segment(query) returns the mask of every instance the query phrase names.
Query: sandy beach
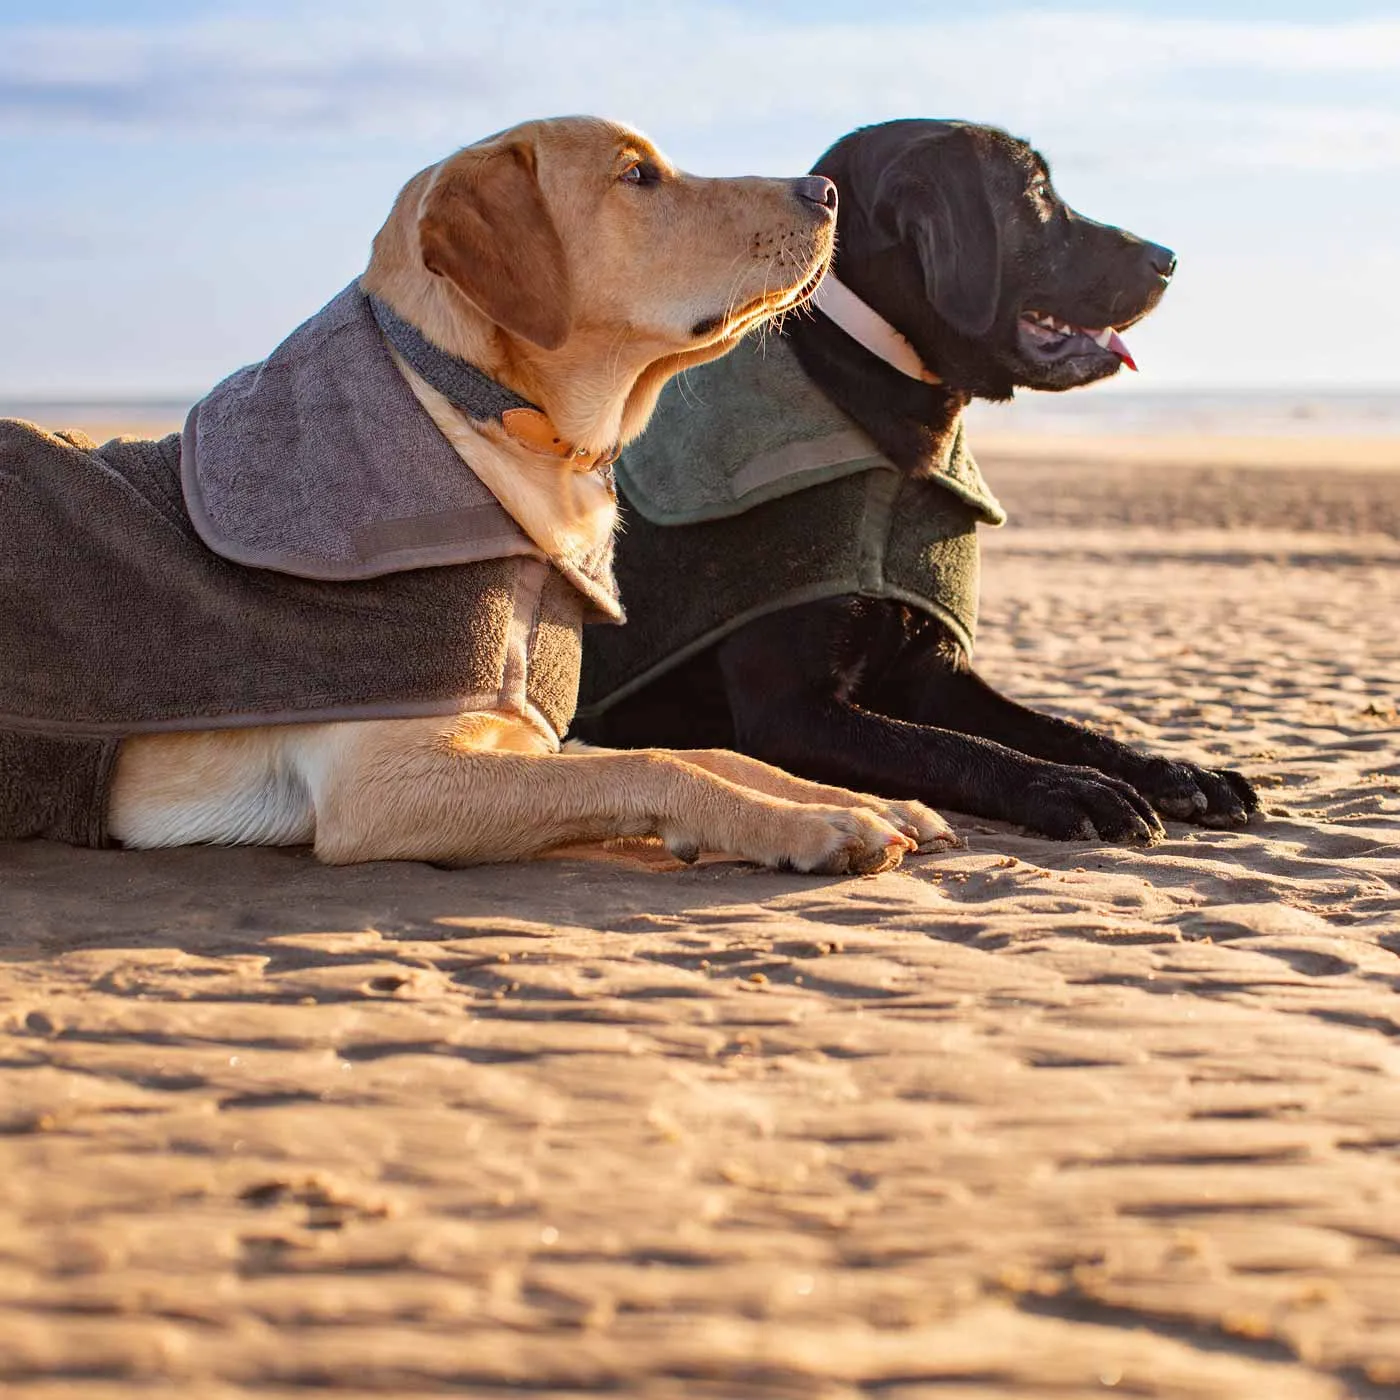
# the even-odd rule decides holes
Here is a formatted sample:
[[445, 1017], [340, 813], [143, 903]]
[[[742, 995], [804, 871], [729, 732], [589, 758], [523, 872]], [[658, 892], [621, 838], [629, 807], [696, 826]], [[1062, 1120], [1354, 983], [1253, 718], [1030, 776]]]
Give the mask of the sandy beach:
[[82, 852], [34, 842], [0, 847], [0, 1393], [23, 1400], [185, 1397], [604, 1395], [792, 1400], [1070, 1400], [1106, 1394], [1220, 1400], [1336, 1400], [1400, 1393], [1400, 441], [1042, 443], [982, 436], [973, 447], [1014, 523], [985, 535], [981, 669], [1014, 695], [1156, 749], [1241, 768], [1259, 785], [1266, 811], [1243, 832], [1215, 833], [1174, 824], [1155, 849], [1053, 843], [950, 813], [968, 846], [871, 879], [835, 880], [775, 874], [716, 859], [686, 869], [645, 845], [457, 873], [406, 863], [323, 870], [303, 851]]

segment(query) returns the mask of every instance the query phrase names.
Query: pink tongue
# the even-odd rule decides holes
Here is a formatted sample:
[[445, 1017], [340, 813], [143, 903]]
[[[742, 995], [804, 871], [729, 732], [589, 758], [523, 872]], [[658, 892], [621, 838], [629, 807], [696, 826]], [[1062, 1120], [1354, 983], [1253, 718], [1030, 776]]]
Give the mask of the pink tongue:
[[1114, 331], [1110, 335], [1106, 348], [1117, 355], [1127, 368], [1137, 373], [1137, 367], [1124, 340]]

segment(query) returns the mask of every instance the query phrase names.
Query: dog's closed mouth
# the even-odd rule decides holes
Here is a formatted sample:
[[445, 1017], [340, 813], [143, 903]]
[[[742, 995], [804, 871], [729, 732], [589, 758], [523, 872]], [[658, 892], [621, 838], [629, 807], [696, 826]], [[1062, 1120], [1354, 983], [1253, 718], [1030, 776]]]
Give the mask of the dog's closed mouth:
[[721, 330], [726, 338], [736, 338], [746, 333], [760, 322], [777, 314], [793, 310], [807, 302], [820, 284], [829, 267], [831, 259], [829, 253], [801, 285], [778, 293], [769, 292], [728, 315], [716, 315], [697, 322], [691, 329], [691, 334], [698, 339], [707, 337]]
[[1136, 371], [1137, 367], [1125, 342], [1113, 327], [1089, 328], [1064, 321], [1039, 311], [1026, 311], [1020, 315], [1019, 326], [1023, 344], [1040, 358], [1061, 359], [1088, 352], [1089, 348], [1084, 342], [1088, 341], [1101, 352], [1110, 353], [1130, 369]]

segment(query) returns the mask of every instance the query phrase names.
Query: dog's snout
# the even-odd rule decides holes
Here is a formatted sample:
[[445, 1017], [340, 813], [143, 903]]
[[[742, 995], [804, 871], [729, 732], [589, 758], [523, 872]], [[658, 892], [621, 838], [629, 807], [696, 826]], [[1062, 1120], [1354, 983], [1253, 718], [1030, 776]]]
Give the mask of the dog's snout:
[[835, 184], [827, 178], [818, 176], [806, 176], [793, 181], [794, 192], [800, 200], [834, 212], [837, 206], [837, 190]]
[[1146, 248], [1147, 260], [1154, 271], [1164, 279], [1169, 279], [1176, 269], [1177, 261], [1175, 253], [1171, 250], [1160, 245], [1148, 244]]

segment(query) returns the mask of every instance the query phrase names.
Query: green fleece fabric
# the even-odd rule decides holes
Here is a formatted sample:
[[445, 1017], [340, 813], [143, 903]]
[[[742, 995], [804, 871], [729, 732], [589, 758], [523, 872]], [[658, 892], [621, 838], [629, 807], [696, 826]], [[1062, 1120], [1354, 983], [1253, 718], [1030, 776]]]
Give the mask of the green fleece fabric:
[[579, 712], [585, 718], [600, 712], [754, 618], [797, 604], [848, 594], [899, 600], [937, 616], [970, 653], [975, 639], [978, 592], [978, 523], [1001, 524], [1006, 517], [967, 451], [960, 426], [947, 457], [928, 477], [908, 478], [811, 383], [781, 339], [747, 345], [669, 386], [645, 436], [626, 451], [617, 468], [622, 521], [614, 561], [629, 620], [623, 628], [590, 629], [585, 646]]
[[[762, 503], [872, 469], [895, 469], [872, 440], [810, 382], [791, 349], [780, 337], [751, 337], [727, 356], [688, 372], [665, 390], [645, 434], [627, 449], [615, 467], [618, 482], [637, 513], [657, 525], [686, 525], [738, 515]], [[950, 439], [947, 457], [933, 464], [928, 478], [973, 508], [977, 518], [996, 526], [1007, 518], [967, 450], [961, 428]]]
[[520, 555], [329, 582], [235, 564], [213, 552], [194, 529], [181, 490], [179, 436], [153, 442], [116, 440], [100, 447], [76, 435], [57, 437], [22, 421], [0, 420], [0, 757], [0, 840], [37, 835], [88, 845], [104, 845], [106, 799], [117, 742], [127, 734], [339, 719], [449, 714], [472, 708], [505, 708], [563, 734], [576, 701], [585, 597], [544, 559]]

